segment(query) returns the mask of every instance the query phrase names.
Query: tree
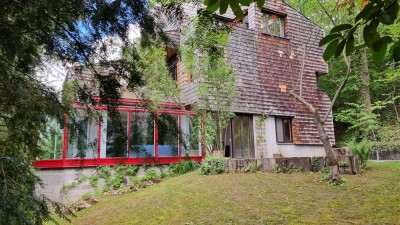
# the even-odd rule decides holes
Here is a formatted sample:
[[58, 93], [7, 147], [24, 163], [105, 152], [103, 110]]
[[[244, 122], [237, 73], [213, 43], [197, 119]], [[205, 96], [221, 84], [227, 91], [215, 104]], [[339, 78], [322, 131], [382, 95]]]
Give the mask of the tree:
[[205, 132], [211, 133], [217, 135], [208, 140], [207, 146], [211, 146], [215, 148], [208, 150], [210, 151], [215, 150], [224, 152], [223, 139], [222, 134], [229, 121], [234, 115], [231, 108], [235, 98], [238, 94], [236, 90], [236, 75], [232, 67], [226, 61], [223, 57], [223, 49], [228, 42], [228, 36], [230, 29], [228, 26], [215, 24], [215, 18], [209, 11], [205, 10], [199, 12], [192, 25], [187, 32], [185, 40], [180, 50], [183, 56], [183, 61], [192, 79], [199, 79], [198, 91], [200, 98], [198, 114], [202, 114], [207, 122], [205, 125]]
[[[94, 72], [101, 98], [101, 102], [109, 107], [110, 113], [117, 106], [120, 84], [117, 79], [123, 76], [128, 82], [128, 88], [134, 89], [140, 86], [142, 74], [131, 61], [122, 61], [110, 65], [115, 66], [118, 73], [113, 76], [100, 76], [90, 56], [95, 50], [93, 46], [106, 36], [118, 36], [127, 45], [127, 29], [129, 24], [139, 24], [145, 38], [153, 36], [159, 31], [147, 9], [147, 1], [127, 0], [75, 1], [55, 0], [37, 1], [9, 1], [0, 2], [0, 118], [0, 187], [0, 222], [6, 224], [40, 224], [44, 221], [51, 219], [46, 203], [45, 197], [37, 194], [34, 188], [41, 183], [32, 166], [32, 162], [43, 154], [43, 150], [40, 146], [41, 139], [46, 131], [46, 124], [49, 118], [56, 118], [62, 125], [64, 113], [69, 113], [69, 103], [60, 101], [56, 91], [44, 85], [35, 72], [35, 68], [40, 64], [44, 55], [67, 62], [84, 64]], [[89, 105], [95, 102], [87, 85], [74, 85], [84, 103]]]

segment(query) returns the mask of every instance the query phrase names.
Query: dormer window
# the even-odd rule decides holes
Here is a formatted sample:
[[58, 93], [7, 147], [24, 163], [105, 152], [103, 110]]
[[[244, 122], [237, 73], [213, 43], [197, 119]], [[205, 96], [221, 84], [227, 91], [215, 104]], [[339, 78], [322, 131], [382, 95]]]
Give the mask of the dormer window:
[[275, 36], [281, 37], [285, 37], [284, 22], [285, 24], [285, 16], [278, 14], [270, 12], [262, 11], [263, 15], [261, 17], [261, 29], [262, 33], [269, 34]]

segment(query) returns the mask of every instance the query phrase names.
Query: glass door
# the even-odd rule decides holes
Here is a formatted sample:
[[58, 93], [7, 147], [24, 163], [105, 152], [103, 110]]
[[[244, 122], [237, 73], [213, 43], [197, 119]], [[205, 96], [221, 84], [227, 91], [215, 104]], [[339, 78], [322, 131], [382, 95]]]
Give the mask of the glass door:
[[254, 157], [253, 131], [252, 122], [252, 117], [245, 115], [238, 115], [231, 119], [232, 147], [232, 157], [237, 158], [245, 158]]

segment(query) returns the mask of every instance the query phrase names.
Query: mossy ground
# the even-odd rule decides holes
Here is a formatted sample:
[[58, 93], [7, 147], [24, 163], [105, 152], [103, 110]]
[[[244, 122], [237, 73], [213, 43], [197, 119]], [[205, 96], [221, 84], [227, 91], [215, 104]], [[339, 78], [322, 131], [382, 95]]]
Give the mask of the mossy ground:
[[117, 196], [107, 196], [100, 198], [100, 202], [92, 207], [77, 213], [77, 217], [72, 219], [72, 224], [400, 224], [400, 162], [387, 162], [383, 163], [371, 163], [362, 175], [343, 175], [347, 182], [343, 187], [333, 187], [321, 182], [322, 173], [296, 173], [292, 174], [262, 173], [249, 174], [237, 173], [209, 176], [198, 175], [198, 171], [169, 179], [151, 187], [131, 193]]

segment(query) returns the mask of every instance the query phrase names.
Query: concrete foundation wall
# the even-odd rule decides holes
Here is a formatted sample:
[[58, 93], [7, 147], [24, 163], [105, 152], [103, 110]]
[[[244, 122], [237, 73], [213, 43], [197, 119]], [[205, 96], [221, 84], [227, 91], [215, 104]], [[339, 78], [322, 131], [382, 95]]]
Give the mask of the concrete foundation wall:
[[[79, 201], [83, 195], [89, 191], [92, 191], [95, 195], [95, 191], [88, 179], [75, 187], [72, 188], [67, 191], [67, 194], [62, 194], [61, 191], [64, 185], [69, 185], [83, 176], [90, 176], [96, 173], [95, 168], [65, 168], [63, 169], [37, 169], [36, 174], [41, 178], [43, 183], [43, 187], [38, 187], [37, 190], [39, 193], [43, 194], [48, 198], [53, 201], [59, 202], [67, 205]], [[143, 177], [146, 173], [146, 171], [150, 168], [141, 167], [138, 172], [137, 177]], [[98, 183], [101, 189], [104, 185], [104, 181], [100, 179]], [[157, 172], [160, 172], [160, 167], [149, 167], [151, 168], [155, 168]]]
[[82, 183], [68, 191], [68, 195], [62, 195], [60, 192], [64, 185], [70, 184], [78, 179], [83, 176], [89, 176], [94, 172], [94, 168], [82, 168], [78, 169], [72, 168], [65, 169], [38, 169], [36, 173], [41, 178], [44, 185], [42, 188], [38, 188], [38, 192], [44, 195], [51, 200], [65, 204], [73, 203], [81, 199], [82, 195], [88, 191], [93, 190], [88, 180]]

